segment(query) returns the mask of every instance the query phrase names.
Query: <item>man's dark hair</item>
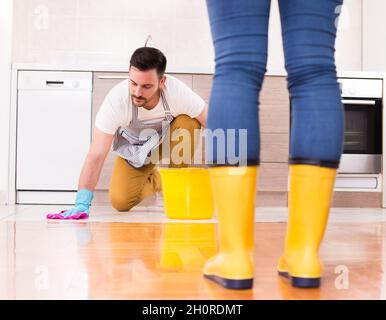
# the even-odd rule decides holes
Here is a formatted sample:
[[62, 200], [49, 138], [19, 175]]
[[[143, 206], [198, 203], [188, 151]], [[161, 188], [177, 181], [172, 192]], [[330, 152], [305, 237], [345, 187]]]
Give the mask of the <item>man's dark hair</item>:
[[155, 48], [149, 47], [142, 47], [135, 50], [131, 57], [130, 62], [130, 67], [132, 66], [142, 71], [148, 71], [146, 70], [156, 69], [159, 77], [163, 76], [166, 68], [167, 60], [164, 54], [159, 50]]

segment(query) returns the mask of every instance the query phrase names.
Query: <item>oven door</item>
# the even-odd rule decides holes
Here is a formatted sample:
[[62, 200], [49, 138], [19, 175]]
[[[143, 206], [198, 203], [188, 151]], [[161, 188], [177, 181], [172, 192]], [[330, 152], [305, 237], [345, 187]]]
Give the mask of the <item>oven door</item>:
[[339, 173], [380, 173], [382, 161], [382, 99], [358, 99], [344, 98], [342, 101], [344, 108], [345, 116], [344, 150], [339, 169]]

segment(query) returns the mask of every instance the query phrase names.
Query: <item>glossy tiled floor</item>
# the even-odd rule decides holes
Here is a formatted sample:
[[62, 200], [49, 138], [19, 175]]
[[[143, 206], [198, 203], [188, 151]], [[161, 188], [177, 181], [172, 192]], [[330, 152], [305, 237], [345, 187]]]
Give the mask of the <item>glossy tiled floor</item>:
[[118, 213], [109, 207], [93, 207], [92, 216], [88, 221], [45, 221], [45, 213], [64, 208], [57, 206], [14, 206], [0, 207], [0, 298], [5, 299], [177, 299], [386, 299], [386, 211], [379, 209], [333, 209], [321, 254], [325, 268], [323, 284], [320, 289], [304, 290], [292, 288], [287, 282], [277, 277], [275, 270], [276, 261], [281, 252], [285, 232], [286, 208], [258, 208], [256, 212], [255, 237], [255, 282], [253, 290], [237, 291], [226, 290], [204, 279], [200, 273], [205, 260], [214, 254], [216, 249], [215, 234], [215, 220], [194, 222], [166, 220], [161, 203], [148, 204], [134, 208], [130, 213]]

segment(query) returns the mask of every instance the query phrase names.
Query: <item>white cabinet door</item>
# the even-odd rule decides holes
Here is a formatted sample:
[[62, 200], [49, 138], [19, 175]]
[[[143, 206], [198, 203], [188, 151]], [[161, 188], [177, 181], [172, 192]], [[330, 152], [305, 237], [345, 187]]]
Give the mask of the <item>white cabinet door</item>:
[[81, 169], [90, 144], [91, 136], [91, 90], [75, 90], [61, 89], [56, 90], [52, 88], [45, 90], [20, 90], [18, 94], [17, 145], [17, 165], [16, 182], [17, 190], [52, 190], [65, 191], [76, 190]]

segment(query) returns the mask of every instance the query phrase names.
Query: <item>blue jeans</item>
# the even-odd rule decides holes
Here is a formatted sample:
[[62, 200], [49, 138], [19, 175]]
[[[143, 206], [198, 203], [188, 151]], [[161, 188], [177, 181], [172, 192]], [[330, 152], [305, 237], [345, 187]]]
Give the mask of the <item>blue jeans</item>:
[[[334, 54], [335, 50], [336, 24], [339, 8], [344, 0], [279, 0], [285, 61], [285, 66], [288, 74], [287, 81], [291, 104], [291, 130], [289, 164], [307, 164], [337, 168], [343, 149], [344, 125], [344, 115], [340, 90], [337, 80]], [[258, 165], [260, 152], [259, 113], [259, 95], [266, 69], [267, 55], [268, 28], [270, 0], [207, 0], [207, 5], [215, 53], [215, 72], [209, 106], [207, 128], [211, 130], [222, 129], [235, 129], [235, 153], [227, 151], [229, 137], [225, 135], [225, 164], [217, 149], [218, 140], [214, 139], [207, 149], [208, 160], [214, 165], [235, 165], [236, 156], [249, 165]], [[247, 129], [247, 140], [245, 157], [241, 151], [243, 141], [239, 142], [239, 129]]]

